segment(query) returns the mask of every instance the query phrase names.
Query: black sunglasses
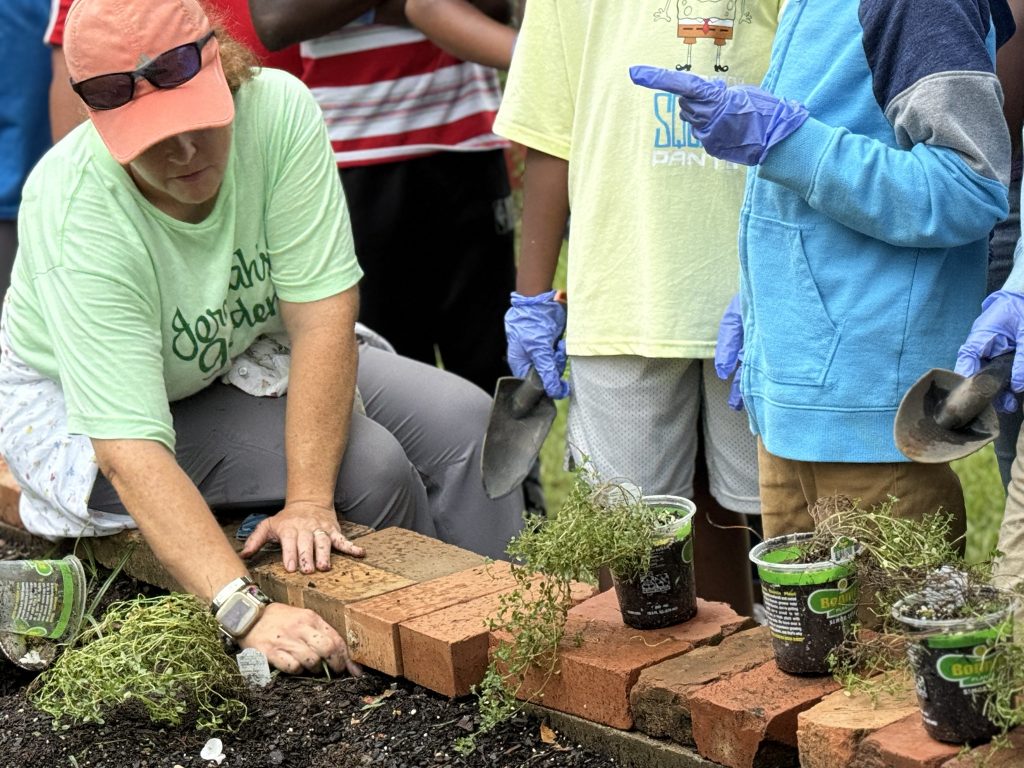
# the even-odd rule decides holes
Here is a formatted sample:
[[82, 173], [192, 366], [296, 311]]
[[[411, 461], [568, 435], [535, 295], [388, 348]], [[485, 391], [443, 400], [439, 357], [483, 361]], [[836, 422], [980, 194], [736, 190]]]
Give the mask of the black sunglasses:
[[92, 110], [108, 110], [120, 107], [131, 101], [134, 95], [135, 83], [138, 78], [144, 78], [156, 88], [167, 89], [179, 86], [195, 77], [202, 67], [202, 48], [216, 34], [212, 30], [195, 42], [181, 45], [164, 52], [136, 71], [104, 74], [71, 84], [73, 89]]

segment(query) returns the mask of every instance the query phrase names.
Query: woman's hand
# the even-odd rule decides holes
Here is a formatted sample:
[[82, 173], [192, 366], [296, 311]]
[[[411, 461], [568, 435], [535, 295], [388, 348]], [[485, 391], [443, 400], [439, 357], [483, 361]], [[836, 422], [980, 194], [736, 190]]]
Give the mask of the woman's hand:
[[297, 501], [289, 503], [275, 515], [261, 521], [248, 538], [240, 554], [244, 558], [252, 556], [268, 541], [278, 541], [282, 550], [282, 561], [287, 572], [294, 572], [297, 568], [303, 573], [311, 573], [315, 570], [325, 571], [329, 570], [332, 549], [357, 557], [363, 557], [366, 551], [354, 544], [341, 533], [338, 517], [333, 507], [328, 507], [312, 502]]
[[280, 603], [271, 603], [265, 607], [261, 616], [245, 636], [237, 641], [242, 648], [255, 648], [263, 653], [274, 667], [291, 675], [305, 670], [312, 672], [322, 671], [322, 663], [326, 662], [331, 671], [338, 673], [345, 669], [354, 676], [360, 676], [363, 670], [350, 659], [346, 643], [335, 630], [313, 611]]

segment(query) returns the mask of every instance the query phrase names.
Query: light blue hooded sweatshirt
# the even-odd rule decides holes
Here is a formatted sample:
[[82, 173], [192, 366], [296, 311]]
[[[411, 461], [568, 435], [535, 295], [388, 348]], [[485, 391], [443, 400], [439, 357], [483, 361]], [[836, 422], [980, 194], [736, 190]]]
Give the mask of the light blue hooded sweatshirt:
[[994, 72], [995, 32], [988, 0], [791, 0], [781, 20], [763, 88], [806, 105], [811, 116], [800, 129], [772, 149], [763, 164], [749, 173], [740, 229], [741, 290], [745, 338], [742, 389], [752, 428], [773, 455], [796, 460], [826, 462], [890, 462], [906, 460], [893, 443], [893, 420], [902, 395], [928, 368], [951, 368], [984, 298], [988, 232], [1008, 211], [1009, 136], [1001, 111], [1002, 93]]

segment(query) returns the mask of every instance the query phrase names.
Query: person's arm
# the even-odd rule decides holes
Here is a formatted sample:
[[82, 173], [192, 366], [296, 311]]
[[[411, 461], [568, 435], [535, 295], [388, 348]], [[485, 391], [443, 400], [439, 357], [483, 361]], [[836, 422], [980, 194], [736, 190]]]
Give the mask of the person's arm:
[[[245, 566], [235, 553], [196, 487], [178, 465], [169, 450], [157, 441], [134, 439], [92, 439], [99, 466], [116, 490], [157, 558], [184, 589], [208, 603], [222, 587], [237, 578], [248, 575]], [[260, 617], [247, 634], [238, 639], [240, 646], [258, 648], [276, 668], [293, 674], [302, 670], [316, 671], [324, 659], [333, 670], [340, 672], [346, 667], [355, 674], [359, 671], [348, 659], [347, 647], [338, 633], [312, 611], [277, 603], [265, 607]]]
[[[516, 38], [516, 32], [501, 20], [497, 20], [469, 0], [406, 0], [405, 12], [409, 22], [421, 31], [443, 50], [465, 61], [471, 61], [499, 69], [509, 69]], [[508, 6], [505, 2], [504, 7], [508, 17]]]
[[79, 124], [87, 119], [87, 115], [83, 103], [72, 89], [62, 46], [53, 46], [51, 55], [52, 67], [52, 76], [49, 94], [49, 106], [52, 140], [56, 143]]
[[1011, 142], [1014, 158], [1022, 153], [1022, 130], [1024, 130], [1024, 0], [1010, 0], [1009, 4], [1017, 26], [1016, 34], [997, 52], [997, 73], [1003, 89], [1004, 101], [1003, 110], [1010, 132]]
[[381, 5], [381, 0], [249, 0], [249, 8], [255, 30], [262, 43], [271, 51], [279, 50], [289, 45], [318, 37], [338, 29]]
[[[796, 132], [770, 150], [758, 174], [795, 191], [815, 209], [866, 235], [903, 247], [948, 248], [983, 239], [1008, 213], [1009, 138], [1002, 112], [1001, 95], [986, 37], [993, 32], [987, 19], [975, 25], [961, 0], [897, 0], [873, 4], [871, 13], [862, 15], [865, 49], [879, 106], [892, 126], [899, 147], [892, 147], [876, 139], [817, 121], [813, 115]], [[950, 43], [942, 50], [935, 50], [929, 41], [940, 38]], [[977, 13], [986, 9], [988, 3], [965, 4]], [[935, 56], [921, 57], [926, 49]]]
[[339, 294], [317, 301], [302, 303], [279, 301], [281, 313], [291, 344], [291, 362], [286, 412], [285, 443], [287, 482], [285, 506], [275, 515], [261, 522], [247, 541], [242, 553], [243, 557], [253, 554], [268, 540], [280, 541], [285, 569], [293, 572], [297, 567], [304, 573], [329, 569], [332, 547], [349, 555], [362, 556], [363, 550], [342, 536], [334, 503], [336, 481], [347, 440], [353, 405], [357, 364], [357, 354], [354, 325], [358, 309], [358, 290], [353, 287]]
[[568, 161], [533, 149], [527, 149], [524, 177], [524, 204], [521, 228], [521, 240], [519, 264], [517, 273], [516, 290], [525, 296], [532, 296], [551, 290], [569, 211], [568, 196]]

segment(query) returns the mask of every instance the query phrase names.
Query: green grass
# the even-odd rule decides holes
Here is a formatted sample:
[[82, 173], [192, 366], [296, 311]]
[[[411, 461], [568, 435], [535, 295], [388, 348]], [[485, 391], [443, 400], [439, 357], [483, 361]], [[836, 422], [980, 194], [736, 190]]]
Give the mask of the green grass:
[[973, 563], [987, 559], [995, 547], [1006, 501], [993, 448], [990, 444], [982, 450], [966, 458], [953, 463], [963, 486], [967, 509], [968, 526], [967, 545], [967, 559]]

